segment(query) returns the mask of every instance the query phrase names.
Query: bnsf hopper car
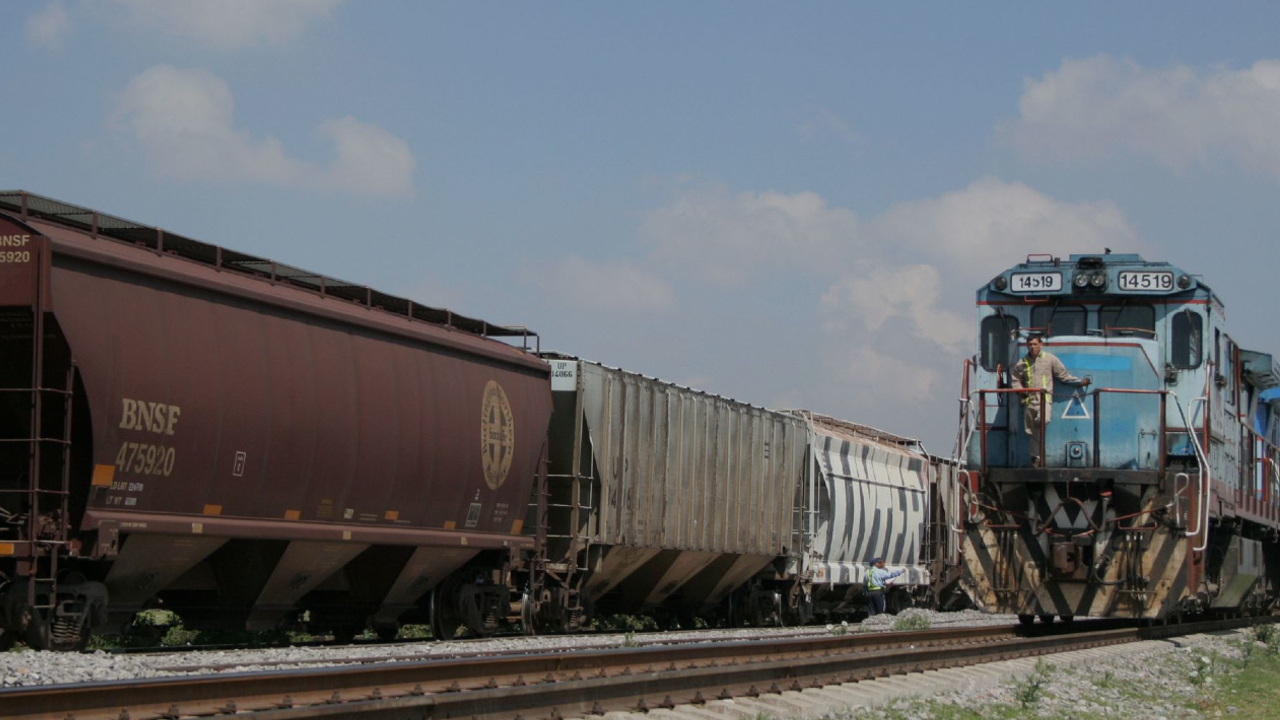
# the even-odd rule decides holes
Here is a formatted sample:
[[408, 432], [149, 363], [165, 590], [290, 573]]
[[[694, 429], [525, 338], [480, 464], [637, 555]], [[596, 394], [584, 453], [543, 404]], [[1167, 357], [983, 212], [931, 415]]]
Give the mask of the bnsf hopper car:
[[[1168, 263], [1146, 261], [1136, 255], [1033, 256], [977, 290], [978, 353], [966, 365], [960, 445], [968, 451], [962, 478], [965, 582], [977, 603], [988, 610], [1020, 614], [1023, 620], [1101, 616], [1168, 620], [1190, 613], [1259, 613], [1273, 606], [1280, 588], [1280, 455], [1278, 448], [1280, 368], [1269, 354], [1240, 348], [1226, 330], [1224, 306], [1218, 294], [1197, 277]], [[1092, 380], [1086, 387], [1019, 377], [1028, 334], [1038, 335], [1071, 375]], [[1025, 408], [1043, 401], [1042, 423]]]
[[385, 631], [409, 616], [483, 631], [509, 612], [508, 577], [512, 559], [535, 543], [522, 529], [552, 410], [547, 365], [534, 355], [485, 336], [521, 334], [247, 255], [29, 194], [0, 192], [0, 602], [0, 643], [21, 637], [37, 648], [81, 646], [92, 628], [119, 626], [157, 598], [194, 626], [270, 628], [305, 610], [315, 625], [353, 633], [370, 617]]

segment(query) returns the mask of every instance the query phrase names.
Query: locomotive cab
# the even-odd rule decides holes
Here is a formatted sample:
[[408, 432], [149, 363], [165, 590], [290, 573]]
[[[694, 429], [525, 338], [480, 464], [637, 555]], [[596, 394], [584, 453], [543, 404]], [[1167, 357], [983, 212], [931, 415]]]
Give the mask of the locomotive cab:
[[[959, 447], [965, 458], [967, 515], [966, 575], [970, 593], [983, 608], [1031, 617], [1117, 616], [1154, 619], [1213, 609], [1260, 611], [1274, 602], [1276, 584], [1266, 569], [1280, 516], [1276, 446], [1249, 419], [1265, 404], [1263, 392], [1280, 377], [1270, 356], [1238, 349], [1225, 331], [1223, 302], [1205, 283], [1170, 264], [1110, 253], [1100, 256], [1035, 256], [996, 277], [977, 293], [978, 353], [966, 363]], [[1066, 371], [1053, 382], [1014, 382], [1030, 337], [1038, 337]], [[1041, 402], [1048, 412], [1028, 411]]]

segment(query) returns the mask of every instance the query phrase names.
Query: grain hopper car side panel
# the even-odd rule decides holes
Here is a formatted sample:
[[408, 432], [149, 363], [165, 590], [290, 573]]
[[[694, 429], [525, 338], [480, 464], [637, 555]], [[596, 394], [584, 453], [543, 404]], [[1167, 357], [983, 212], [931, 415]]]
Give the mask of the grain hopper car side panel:
[[[515, 507], [522, 507], [536, 461], [546, 404], [518, 390], [529, 379], [509, 370], [434, 353], [332, 323], [308, 322], [304, 333], [293, 332], [298, 317], [202, 293], [124, 277], [105, 277], [75, 263], [55, 268], [53, 287], [60, 318], [80, 363], [95, 420], [95, 465], [115, 467], [115, 486], [94, 490], [93, 508], [182, 514], [381, 523], [440, 528], [451, 522], [463, 530], [511, 534]], [[516, 428], [528, 428], [528, 438], [517, 430], [518, 460], [507, 472], [520, 480], [491, 489], [484, 482], [479, 433], [484, 387], [490, 379], [513, 390], [507, 395]], [[130, 443], [174, 453], [170, 476], [135, 458]], [[401, 381], [396, 366], [414, 367], [428, 392], [413, 398], [421, 383]], [[401, 422], [406, 403], [430, 419], [425, 427]], [[469, 505], [478, 498], [485, 510], [468, 526]], [[162, 424], [155, 409], [144, 414], [141, 402], [166, 407]], [[421, 444], [430, 449], [426, 462], [415, 449]], [[293, 462], [271, 463], [278, 452]], [[287, 368], [271, 362], [273, 357], [289, 360]], [[292, 426], [305, 428], [297, 433], [279, 431]]]
[[[553, 361], [553, 371], [574, 377], [559, 388], [558, 408], [581, 407], [583, 434], [572, 438], [573, 423], [557, 423], [550, 445], [584, 443], [577, 451], [553, 452], [553, 458], [590, 457], [581, 480], [594, 488], [592, 513], [597, 520], [568, 552], [580, 552], [582, 560], [561, 559], [556, 567], [584, 567], [583, 594], [596, 607], [624, 611], [670, 606], [705, 611], [786, 553], [793, 536], [794, 503], [803, 469], [804, 422], [800, 419], [638, 375], [576, 359]], [[553, 462], [551, 474], [570, 473]], [[574, 403], [567, 400], [570, 389], [581, 396]]]
[[[75, 380], [76, 428], [47, 420], [35, 431], [23, 420], [0, 428], [11, 441], [54, 431], [69, 434], [70, 461], [45, 452], [38, 483], [51, 488], [68, 469], [69, 514], [41, 505], [61, 529], [32, 543], [24, 534], [0, 570], [16, 580], [0, 589], [0, 632], [23, 632], [40, 647], [70, 648], [87, 636], [85, 629], [123, 620], [158, 595], [212, 609], [263, 628], [285, 620], [290, 611], [328, 592], [335, 625], [359, 624], [383, 602], [379, 622], [390, 623], [470, 557], [483, 564], [460, 582], [487, 585], [535, 541], [521, 532], [528, 500], [544, 447], [551, 406], [547, 364], [516, 348], [460, 329], [489, 332], [478, 320], [454, 327], [416, 320], [372, 306], [373, 290], [361, 304], [345, 283], [345, 297], [325, 296], [322, 277], [314, 292], [200, 258], [224, 250], [188, 240], [184, 257], [100, 236], [54, 212], [51, 219], [0, 214], [0, 234], [28, 236], [33, 261], [1, 267], [0, 312], [12, 329], [3, 346], [14, 388], [30, 383], [32, 353], [45, 351], [52, 389]], [[396, 565], [374, 571], [381, 589], [360, 596], [365, 606], [345, 608], [331, 598], [355, 592], [355, 560]], [[448, 619], [488, 630], [507, 596], [480, 588], [485, 606], [478, 615], [456, 608]], [[11, 510], [31, 496], [17, 472], [0, 484]], [[35, 204], [87, 219], [92, 212], [33, 197]], [[394, 546], [435, 547], [448, 562], [435, 562]], [[35, 544], [57, 547], [62, 566], [43, 559]], [[237, 562], [248, 572], [234, 592], [220, 586], [236, 575]], [[55, 628], [52, 613], [84, 607]], [[12, 213], [14, 192], [0, 199]]]

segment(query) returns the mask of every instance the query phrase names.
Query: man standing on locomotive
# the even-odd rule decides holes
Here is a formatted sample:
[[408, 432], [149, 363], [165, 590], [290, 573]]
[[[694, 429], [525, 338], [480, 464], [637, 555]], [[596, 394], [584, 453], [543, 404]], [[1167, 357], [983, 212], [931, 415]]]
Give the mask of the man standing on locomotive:
[[867, 575], [866, 584], [867, 608], [869, 618], [884, 613], [886, 608], [885, 595], [886, 586], [890, 580], [904, 573], [905, 569], [890, 571], [886, 570], [882, 558], [877, 557], [872, 560], [872, 567]]
[[1012, 369], [1012, 386], [1016, 389], [1030, 389], [1034, 391], [1021, 394], [1024, 411], [1024, 428], [1029, 437], [1033, 467], [1040, 467], [1044, 440], [1043, 434], [1052, 415], [1052, 401], [1055, 381], [1086, 387], [1092, 383], [1089, 378], [1079, 379], [1069, 373], [1061, 361], [1049, 352], [1042, 350], [1043, 340], [1040, 335], [1030, 336], [1027, 342], [1028, 353]]

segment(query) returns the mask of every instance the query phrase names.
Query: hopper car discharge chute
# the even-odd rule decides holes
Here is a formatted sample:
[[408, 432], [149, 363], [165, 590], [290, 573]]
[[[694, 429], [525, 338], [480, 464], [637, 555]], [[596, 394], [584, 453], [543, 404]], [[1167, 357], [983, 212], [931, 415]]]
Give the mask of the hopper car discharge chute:
[[[958, 451], [963, 457], [957, 529], [964, 533], [964, 585], [977, 604], [991, 612], [1016, 613], [1024, 620], [1104, 616], [1167, 621], [1188, 614], [1263, 613], [1273, 606], [1280, 590], [1280, 453], [1277, 449], [1279, 368], [1269, 354], [1240, 349], [1227, 332], [1223, 300], [1202, 280], [1167, 263], [1110, 253], [1104, 255], [1036, 256], [996, 277], [977, 292], [978, 353], [965, 363]], [[1091, 384], [1035, 377], [1022, 362], [1030, 337], [1039, 337], [1068, 373]]]
[[403, 621], [428, 622], [445, 638], [461, 626], [488, 633], [510, 612], [509, 577], [536, 540], [523, 532], [531, 488], [540, 468], [551, 409], [548, 366], [533, 353], [492, 336], [535, 337], [521, 329], [495, 326], [132, 222], [21, 192], [4, 192], [0, 202], [0, 644], [21, 638], [33, 647], [67, 649], [82, 646], [92, 631], [119, 631], [143, 608], [176, 610], [190, 627], [269, 629], [289, 626], [307, 612], [311, 627], [348, 635], [370, 627], [387, 636]]

